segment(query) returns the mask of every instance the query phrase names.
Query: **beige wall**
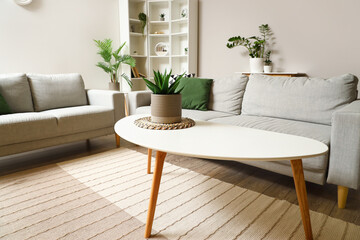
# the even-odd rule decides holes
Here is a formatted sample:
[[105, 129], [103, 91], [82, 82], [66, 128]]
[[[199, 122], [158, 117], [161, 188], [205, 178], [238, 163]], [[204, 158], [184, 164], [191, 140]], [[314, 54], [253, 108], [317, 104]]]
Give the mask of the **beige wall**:
[[273, 30], [275, 39], [273, 59], [275, 70], [284, 71], [304, 72], [311, 76], [319, 76], [324, 77], [347, 73], [352, 73], [360, 77], [360, 0], [302, 0], [298, 1], [292, 0], [259, 0], [255, 1], [233, 0], [199, 0], [199, 76], [212, 76], [212, 77], [228, 75], [238, 71], [249, 71], [248, 57], [244, 48], [227, 49], [225, 45], [229, 37], [237, 35], [250, 36], [258, 34], [258, 26], [267, 22]]
[[97, 39], [112, 38], [118, 45], [119, 37], [119, 33], [118, 0], [33, 0], [33, 4], [23, 7], [15, 4], [13, 0], [0, 0], [0, 73], [24, 72], [43, 73], [57, 73], [78, 72], [82, 74], [87, 88], [107, 88], [108, 80], [108, 76], [102, 70], [97, 68], [95, 65], [99, 58], [96, 54], [97, 50], [92, 39]]

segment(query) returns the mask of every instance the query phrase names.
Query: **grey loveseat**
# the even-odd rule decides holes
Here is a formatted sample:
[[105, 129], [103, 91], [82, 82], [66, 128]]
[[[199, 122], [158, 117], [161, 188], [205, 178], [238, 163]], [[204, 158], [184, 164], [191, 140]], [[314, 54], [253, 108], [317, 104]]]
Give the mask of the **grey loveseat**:
[[64, 74], [52, 75], [30, 74], [6, 74], [0, 75], [0, 94], [4, 97], [12, 112], [12, 114], [0, 115], [0, 156], [3, 156], [76, 141], [83, 140], [105, 135], [114, 134], [114, 123], [124, 116], [124, 98], [122, 93], [113, 91], [99, 90], [85, 90], [82, 77], [78, 74]]
[[[303, 160], [305, 180], [319, 184], [329, 183], [338, 185], [341, 198], [345, 199], [338, 207], [344, 207], [348, 188], [358, 189], [360, 185], [360, 100], [357, 100], [357, 88], [358, 80], [355, 76], [348, 74], [328, 79], [299, 77], [272, 77], [259, 74], [253, 74], [249, 78], [241, 75], [219, 79], [214, 79], [207, 111], [203, 111], [183, 109], [182, 115], [190, 118], [259, 129], [296, 135], [312, 138], [329, 145], [330, 151], [328, 155]], [[150, 114], [150, 92], [129, 92], [129, 105], [130, 114]], [[248, 161], [244, 163], [285, 175], [292, 176], [290, 162], [285, 161], [273, 162], [266, 162]], [[234, 147], [241, 147], [234, 143]]]

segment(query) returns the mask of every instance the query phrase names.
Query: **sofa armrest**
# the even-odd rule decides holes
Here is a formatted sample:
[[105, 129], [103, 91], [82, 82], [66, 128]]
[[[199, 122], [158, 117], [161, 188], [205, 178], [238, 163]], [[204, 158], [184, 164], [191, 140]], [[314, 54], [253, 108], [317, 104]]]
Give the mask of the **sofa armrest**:
[[355, 189], [358, 189], [360, 185], [360, 100], [356, 100], [345, 107], [335, 112], [332, 119], [331, 140], [329, 170], [327, 182], [338, 185]]
[[125, 116], [124, 95], [125, 94], [117, 91], [103, 90], [89, 89], [91, 90], [87, 90], [87, 95], [89, 104], [92, 105], [104, 106], [112, 108], [114, 111], [114, 121], [116, 122]]
[[150, 106], [151, 100], [151, 91], [132, 91], [134, 92], [129, 92], [128, 95], [129, 115], [133, 115], [136, 114], [136, 110], [138, 107], [145, 106]]

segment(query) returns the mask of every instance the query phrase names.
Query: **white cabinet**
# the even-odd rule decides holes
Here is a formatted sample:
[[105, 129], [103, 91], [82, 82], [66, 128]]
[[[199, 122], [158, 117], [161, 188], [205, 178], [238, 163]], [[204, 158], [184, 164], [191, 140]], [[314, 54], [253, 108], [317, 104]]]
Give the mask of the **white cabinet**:
[[[119, 0], [120, 28], [120, 42], [127, 42], [127, 47], [126, 52], [137, 60], [136, 69], [150, 79], [153, 79], [153, 70], [158, 70], [163, 71], [173, 69], [173, 74], [192, 73], [197, 74], [198, 17], [198, 0]], [[140, 90], [147, 89], [142, 79], [133, 77], [132, 80], [134, 85], [132, 90]], [[144, 33], [141, 32], [141, 23], [138, 18], [140, 12], [147, 14], [147, 22]], [[127, 66], [123, 66], [122, 71], [131, 76], [131, 69]], [[154, 49], [160, 43], [165, 47]], [[165, 14], [164, 19], [160, 19], [162, 14]], [[130, 91], [126, 87], [123, 91]]]

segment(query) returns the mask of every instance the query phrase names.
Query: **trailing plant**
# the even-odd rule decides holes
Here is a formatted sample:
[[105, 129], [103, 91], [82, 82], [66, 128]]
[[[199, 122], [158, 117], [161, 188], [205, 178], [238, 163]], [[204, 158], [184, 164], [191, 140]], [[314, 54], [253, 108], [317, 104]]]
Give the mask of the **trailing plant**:
[[141, 12], [140, 14], [139, 12], [138, 19], [140, 20], [141, 26], [142, 34], [144, 34], [144, 30], [146, 26], [147, 21], [147, 17], [145, 13]]
[[167, 73], [166, 69], [164, 73], [160, 73], [160, 71], [155, 72], [157, 71], [153, 70], [154, 76], [154, 83], [145, 78], [143, 78], [147, 87], [155, 94], [176, 94], [180, 93], [182, 89], [178, 90], [177, 91], [178, 84], [179, 86], [180, 81], [184, 75], [184, 74], [181, 75], [177, 77], [174, 81], [170, 81], [172, 71], [171, 69], [169, 73]]
[[260, 37], [256, 36], [249, 37], [247, 38], [239, 36], [232, 37], [228, 39], [228, 42], [226, 46], [231, 49], [232, 48], [239, 46], [241, 46], [245, 47], [248, 51], [251, 58], [263, 58], [264, 56], [265, 51], [266, 43], [271, 32], [271, 30], [268, 24], [263, 24], [259, 26], [259, 30], [261, 34], [261, 36]]
[[[106, 39], [102, 41], [98, 40], [94, 40], [94, 41], [99, 49], [98, 53], [102, 58], [104, 62], [99, 62], [95, 65], [102, 69], [109, 74], [111, 82], [115, 83], [119, 82], [119, 69], [122, 64], [126, 64], [134, 68], [136, 64], [136, 60], [129, 55], [124, 55], [120, 54], [121, 50], [126, 45], [126, 41], [118, 48], [113, 52], [112, 41], [111, 39]], [[120, 77], [124, 78], [130, 87], [133, 85], [130, 78], [124, 72]]]
[[266, 66], [270, 66], [272, 62], [270, 59], [271, 51], [270, 50], [266, 52], [265, 57], [265, 61], [264, 62]]

